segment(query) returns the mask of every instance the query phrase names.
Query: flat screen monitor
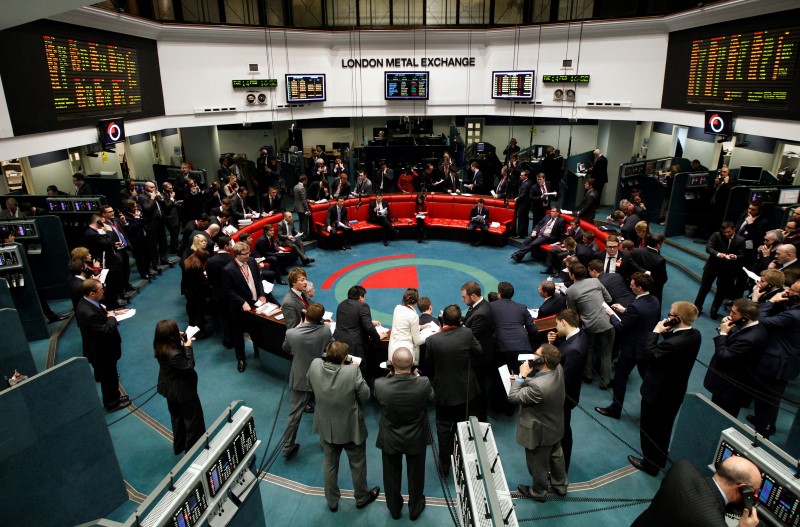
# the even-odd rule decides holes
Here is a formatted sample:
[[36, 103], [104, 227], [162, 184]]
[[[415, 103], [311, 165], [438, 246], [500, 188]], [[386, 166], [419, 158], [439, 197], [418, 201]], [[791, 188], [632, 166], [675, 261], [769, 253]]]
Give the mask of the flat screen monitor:
[[740, 166], [737, 182], [742, 183], [752, 183], [757, 184], [760, 182], [762, 169], [761, 167], [751, 166]]
[[286, 84], [287, 102], [292, 103], [313, 102], [326, 101], [326, 78], [325, 74], [285, 74]]
[[780, 192], [778, 202], [779, 205], [790, 205], [795, 204], [800, 202], [800, 189], [781, 189]]
[[758, 201], [767, 204], [774, 204], [778, 201], [779, 197], [779, 192], [777, 188], [772, 188], [768, 189], [762, 189], [752, 190], [749, 200], [750, 203]]
[[98, 126], [98, 131], [99, 141], [103, 147], [108, 147], [115, 144], [120, 143], [125, 141], [125, 131], [123, 118], [118, 118], [104, 119], [99, 121]]
[[477, 152], [479, 153], [483, 153], [485, 149], [485, 143], [481, 142], [477, 143]]
[[693, 173], [688, 175], [687, 188], [704, 188], [708, 187], [708, 172], [702, 172], [700, 173]]
[[534, 71], [494, 71], [492, 74], [492, 99], [531, 100], [534, 95]]
[[715, 110], [705, 110], [704, 134], [729, 136], [733, 134], [733, 112], [729, 111]]
[[407, 72], [397, 72], [385, 71], [385, 100], [429, 100], [429, 71]]

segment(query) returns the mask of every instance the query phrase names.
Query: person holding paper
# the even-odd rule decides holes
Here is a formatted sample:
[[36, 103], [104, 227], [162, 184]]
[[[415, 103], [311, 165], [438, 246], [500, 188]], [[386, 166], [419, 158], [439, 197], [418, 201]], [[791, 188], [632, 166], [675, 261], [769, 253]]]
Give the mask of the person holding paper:
[[556, 331], [548, 332], [547, 339], [549, 343], [557, 346], [560, 353], [560, 363], [564, 371], [565, 391], [566, 395], [563, 408], [564, 418], [564, 436], [561, 441], [562, 449], [564, 453], [565, 469], [568, 473], [570, 464], [573, 442], [571, 426], [571, 412], [579, 404], [582, 379], [581, 379], [588, 355], [588, 338], [585, 332], [580, 329], [580, 318], [574, 310], [566, 308], [556, 315]]
[[366, 303], [365, 298], [367, 292], [365, 288], [356, 284], [348, 289], [347, 298], [338, 305], [336, 313], [336, 328], [334, 334], [334, 339], [349, 344], [349, 353], [353, 356], [364, 358], [369, 348], [369, 339], [376, 343], [386, 336], [385, 332], [380, 334], [376, 329], [381, 323], [372, 319], [370, 306]]
[[[199, 249], [191, 253], [184, 263], [184, 271], [182, 283], [182, 288], [186, 301], [186, 311], [189, 318], [189, 324], [200, 328], [200, 332], [195, 335], [195, 339], [202, 340], [214, 334], [206, 330], [205, 314], [207, 301], [211, 295], [211, 286], [206, 274], [206, 266], [209, 259], [209, 253], [204, 249]], [[206, 241], [201, 236], [200, 241]]]
[[188, 452], [203, 435], [206, 429], [202, 407], [197, 391], [198, 378], [195, 369], [195, 362], [191, 343], [192, 339], [180, 333], [176, 320], [160, 320], [156, 326], [153, 343], [155, 357], [159, 364], [158, 386], [157, 392], [166, 398], [172, 424], [173, 438], [173, 450], [176, 455]]
[[561, 216], [561, 210], [557, 207], [551, 207], [549, 215], [543, 216], [540, 221], [536, 224], [530, 235], [523, 243], [522, 247], [512, 254], [511, 258], [516, 262], [521, 262], [529, 252], [532, 257], [536, 249], [545, 244], [552, 244], [561, 240], [564, 234], [566, 226], [566, 221]]
[[350, 236], [353, 230], [348, 221], [347, 209], [344, 205], [344, 197], [339, 197], [336, 203], [328, 209], [326, 220], [326, 230], [329, 234], [331, 241], [333, 245], [339, 245], [342, 250], [351, 249], [349, 242]]
[[419, 362], [419, 346], [426, 341], [420, 334], [420, 327], [418, 315], [415, 309], [418, 299], [418, 290], [415, 288], [407, 288], [403, 295], [402, 304], [396, 306], [393, 313], [392, 328], [390, 335], [388, 347], [388, 361], [392, 363], [392, 358], [394, 351], [400, 348], [406, 348], [412, 350], [415, 362]]
[[470, 222], [468, 225], [468, 230], [470, 237], [472, 246], [476, 247], [482, 244], [485, 240], [486, 234], [488, 231], [490, 222], [489, 217], [489, 210], [485, 205], [484, 199], [480, 198], [475, 206], [472, 207], [470, 214]]
[[717, 285], [717, 290], [712, 303], [709, 316], [713, 320], [718, 319], [718, 312], [725, 298], [732, 298], [736, 276], [741, 270], [741, 265], [738, 260], [744, 256], [745, 244], [745, 239], [736, 233], [735, 225], [729, 221], [725, 221], [718, 232], [713, 233], [705, 247], [709, 257], [704, 267], [699, 289], [694, 302], [700, 314], [707, 295], [716, 279]]
[[536, 177], [536, 183], [531, 186], [531, 209], [533, 213], [533, 220], [536, 224], [545, 216], [548, 210], [550, 210], [551, 200], [555, 201], [557, 197], [556, 187], [550, 182], [545, 180], [545, 173], [539, 173]]
[[369, 222], [382, 226], [383, 245], [388, 247], [388, 233], [392, 232], [396, 237], [400, 232], [392, 226], [391, 216], [389, 204], [383, 201], [383, 198], [381, 194], [377, 194], [376, 197], [375, 202], [369, 205]]
[[267, 302], [262, 286], [258, 268], [254, 260], [250, 258], [250, 246], [243, 242], [238, 242], [233, 246], [234, 261], [229, 263], [222, 271], [223, 285], [228, 298], [228, 303], [231, 316], [231, 333], [239, 372], [244, 372], [247, 366], [245, 352], [244, 335], [245, 321], [244, 317], [256, 306], [256, 302]]
[[308, 307], [305, 321], [296, 327], [287, 330], [285, 340], [282, 347], [284, 351], [292, 356], [291, 368], [288, 382], [292, 390], [290, 412], [288, 416], [284, 443], [282, 449], [283, 456], [290, 460], [297, 452], [300, 446], [296, 441], [297, 431], [304, 411], [312, 411], [308, 405], [312, 395], [312, 391], [307, 374], [312, 361], [323, 356], [326, 346], [333, 341], [329, 325], [322, 322], [325, 309], [323, 305], [311, 302]]
[[[492, 366], [494, 362], [494, 321], [491, 309], [488, 302], [482, 296], [481, 286], [476, 282], [470, 281], [461, 286], [461, 297], [464, 304], [468, 306], [463, 322], [465, 327], [469, 328], [481, 346], [481, 353], [471, 361], [470, 365], [479, 382], [481, 393], [477, 398], [476, 415], [481, 422], [487, 422], [488, 404], [488, 398], [494, 374]], [[502, 405], [494, 404], [498, 409]]]
[[520, 353], [531, 353], [530, 338], [536, 335], [538, 331], [532, 316], [525, 305], [512, 300], [515, 291], [513, 285], [508, 282], [499, 282], [498, 287], [498, 300], [491, 302], [489, 306], [492, 312], [495, 330], [494, 351], [499, 354], [498, 362], [505, 362], [511, 369], [515, 369], [518, 364], [517, 358]]
[[301, 268], [293, 268], [288, 275], [289, 289], [284, 297], [281, 309], [284, 316], [284, 320], [287, 330], [298, 326], [304, 319], [306, 311], [311, 301], [306, 294], [308, 276], [305, 270]]
[[284, 212], [284, 219], [278, 225], [278, 240], [281, 245], [288, 247], [301, 259], [302, 265], [307, 265], [315, 261], [313, 258], [308, 258], [303, 250], [304, 245], [300, 237], [302, 233], [298, 232], [294, 227], [294, 221], [291, 212]]
[[517, 443], [525, 448], [525, 458], [528, 470], [533, 480], [532, 485], [518, 484], [518, 491], [524, 496], [544, 503], [548, 492], [554, 492], [561, 496], [566, 496], [568, 484], [561, 441], [564, 432], [563, 411], [565, 396], [564, 372], [560, 364], [560, 351], [552, 344], [543, 344], [536, 351], [534, 360], [523, 362], [520, 367], [520, 374], [511, 376], [511, 386], [508, 401], [520, 407], [516, 437]]

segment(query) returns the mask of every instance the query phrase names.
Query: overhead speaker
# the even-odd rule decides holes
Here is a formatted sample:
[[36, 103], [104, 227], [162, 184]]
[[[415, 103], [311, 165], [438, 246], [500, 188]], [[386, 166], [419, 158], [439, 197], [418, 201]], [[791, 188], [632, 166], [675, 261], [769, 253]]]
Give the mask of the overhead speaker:
[[560, 101], [564, 100], [564, 90], [560, 89], [556, 89], [553, 93], [553, 97], [555, 101]]
[[567, 101], [572, 102], [576, 101], [575, 100], [575, 96], [576, 94], [574, 89], [567, 89], [565, 93], [565, 97]]
[[261, 105], [266, 104], [267, 100], [266, 94], [262, 92], [248, 92], [246, 95], [246, 101], [247, 105]]

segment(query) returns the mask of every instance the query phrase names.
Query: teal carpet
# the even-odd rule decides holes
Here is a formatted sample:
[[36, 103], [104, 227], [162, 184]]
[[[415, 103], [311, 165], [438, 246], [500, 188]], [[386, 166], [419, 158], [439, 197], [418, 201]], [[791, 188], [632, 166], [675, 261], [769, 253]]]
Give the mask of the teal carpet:
[[[536, 263], [513, 264], [509, 257], [514, 248], [471, 247], [465, 242], [435, 241], [419, 244], [411, 240], [399, 240], [384, 248], [380, 243], [358, 244], [351, 251], [311, 251], [316, 263], [306, 269], [317, 290], [315, 299], [333, 313], [350, 285], [368, 280], [368, 299], [374, 318], [390, 326], [392, 312], [407, 285], [419, 286], [420, 295], [431, 297], [435, 313], [452, 303], [460, 304], [460, 285], [469, 280], [479, 281], [485, 292], [496, 289], [497, 281], [508, 280], [517, 288], [514, 299], [535, 308], [541, 303], [536, 291], [543, 266]], [[208, 425], [234, 400], [241, 399], [253, 409], [258, 435], [265, 444], [277, 412], [276, 438], [282, 434], [288, 413], [288, 393], [278, 409], [288, 372], [288, 362], [263, 352], [260, 360], [249, 357], [247, 372], [238, 374], [233, 351], [222, 347], [219, 332], [211, 338], [195, 343], [199, 390]], [[188, 325], [184, 300], [179, 294], [180, 269], [168, 269], [157, 280], [143, 288], [129, 306], [137, 310], [136, 316], [119, 324], [123, 340], [123, 356], [119, 363], [121, 384], [143, 410], [170, 431], [166, 401], [154, 392], [159, 367], [152, 353], [152, 336], [157, 320], [175, 318], [182, 329]], [[588, 413], [575, 409], [572, 421], [575, 443], [570, 478], [571, 483], [587, 482], [629, 465], [625, 456], [635, 453], [614, 435], [638, 449], [639, 390], [641, 379], [633, 372], [629, 383], [627, 413], [619, 422], [597, 415], [592, 408], [610, 404], [610, 394], [594, 385], [583, 385], [581, 403]], [[110, 427], [124, 477], [139, 493], [148, 494], [178, 460], [172, 453], [170, 440], [133, 414], [120, 412], [107, 416], [109, 422], [128, 416]], [[395, 524], [382, 501], [358, 512], [352, 500], [343, 500], [337, 515], [330, 515], [323, 497], [304, 494], [264, 481], [260, 487], [269, 524], [287, 525], [356, 524]], [[312, 487], [322, 487], [322, 453], [317, 436], [311, 433], [312, 416], [304, 414], [297, 437], [301, 447], [296, 457], [288, 462], [281, 455], [270, 473]], [[510, 488], [530, 481], [524, 461], [524, 450], [514, 441], [515, 417], [490, 417]], [[604, 497], [651, 497], [661, 481], [635, 472], [591, 491], [571, 492], [571, 496]], [[628, 525], [645, 506], [637, 506], [537, 522], [543, 525]], [[366, 407], [368, 442], [368, 484], [382, 486], [381, 453], [375, 446], [380, 410], [373, 400]], [[567, 502], [540, 504], [517, 500], [517, 515], [520, 519], [553, 514], [584, 511], [604, 504]], [[672, 265], [664, 301], [693, 300], [697, 284]], [[81, 355], [81, 338], [73, 321], [63, 334], [58, 347], [58, 361]], [[707, 364], [712, 354], [715, 323], [703, 317], [697, 323], [705, 338], [699, 359]], [[450, 517], [444, 507], [429, 506], [421, 518], [423, 525], [447, 525]], [[430, 451], [426, 479], [426, 495], [443, 497]], [[701, 384], [706, 369], [696, 363], [688, 390], [706, 393]], [[792, 414], [782, 412], [776, 443], [784, 439]], [[341, 489], [352, 488], [345, 458], [339, 472]], [[115, 520], [124, 518], [136, 507], [131, 501], [113, 514]], [[46, 340], [32, 343], [38, 366]], [[699, 270], [703, 261], [692, 257], [681, 263]], [[288, 287], [277, 285], [275, 295], [281, 300]], [[267, 445], [263, 444], [258, 455], [260, 461]], [[406, 508], [400, 524], [408, 522]]]

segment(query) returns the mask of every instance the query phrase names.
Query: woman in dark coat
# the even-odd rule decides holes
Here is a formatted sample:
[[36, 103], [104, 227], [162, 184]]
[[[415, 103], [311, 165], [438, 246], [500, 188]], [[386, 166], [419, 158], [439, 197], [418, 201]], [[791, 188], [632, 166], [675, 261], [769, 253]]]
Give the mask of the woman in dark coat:
[[158, 392], [166, 398], [171, 419], [173, 434], [173, 450], [176, 455], [189, 451], [197, 440], [201, 438], [206, 429], [201, 405], [197, 392], [197, 375], [194, 369], [195, 364], [191, 342], [180, 333], [176, 320], [160, 320], [156, 327], [153, 345], [155, 358], [159, 361]]
[[199, 248], [190, 254], [184, 261], [184, 271], [181, 284], [186, 301], [186, 309], [190, 325], [200, 328], [200, 332], [196, 335], [196, 339], [203, 339], [211, 335], [206, 332], [205, 316], [206, 304], [211, 295], [211, 287], [206, 274], [206, 265], [210, 254], [203, 248]]

